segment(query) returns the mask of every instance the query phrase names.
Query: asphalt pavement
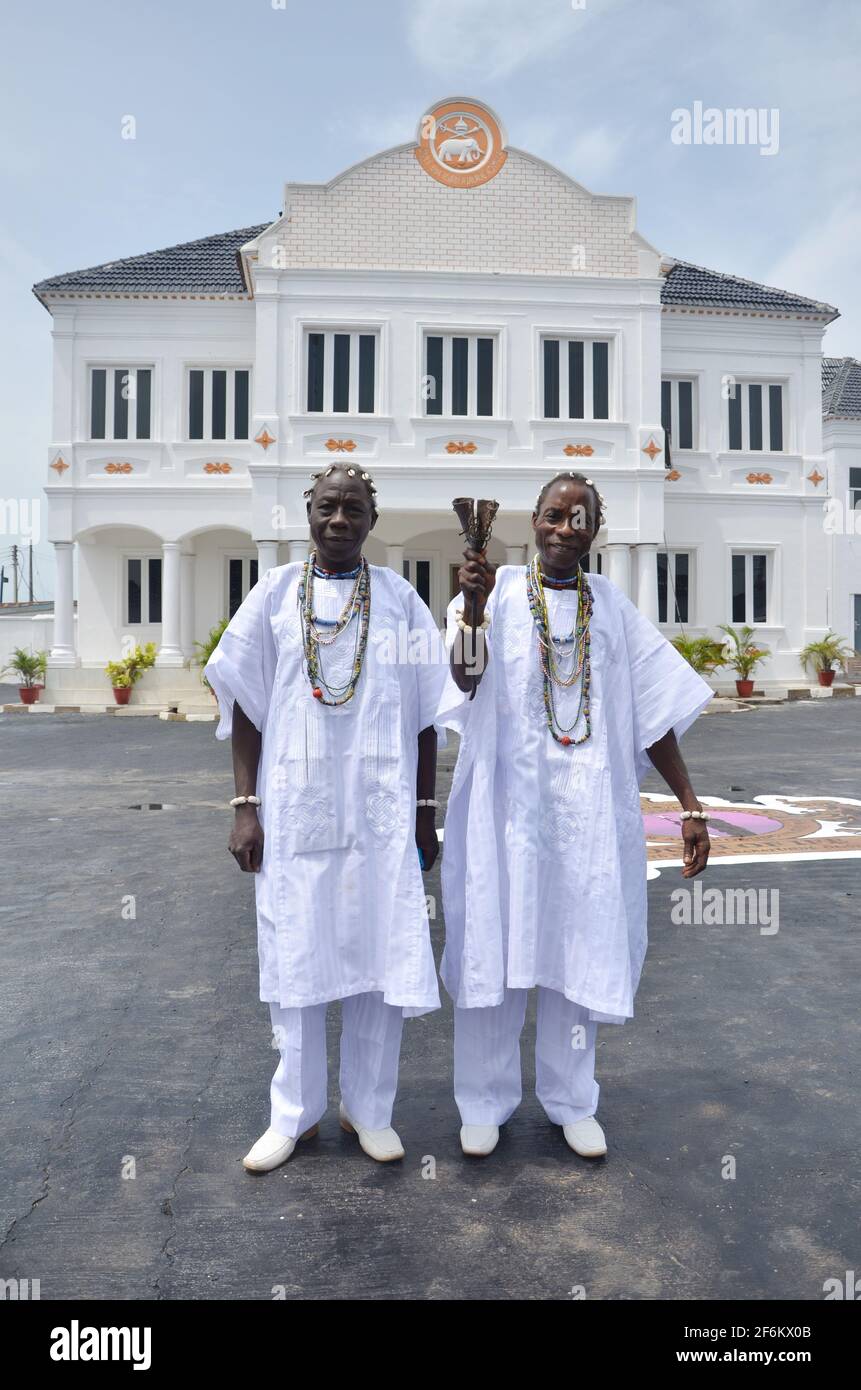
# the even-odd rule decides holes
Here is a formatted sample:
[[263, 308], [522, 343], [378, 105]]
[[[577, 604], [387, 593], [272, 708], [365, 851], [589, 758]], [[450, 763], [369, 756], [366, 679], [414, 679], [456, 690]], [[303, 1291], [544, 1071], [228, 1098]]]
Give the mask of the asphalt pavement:
[[[569, 1299], [582, 1290], [589, 1299], [823, 1299], [823, 1282], [859, 1268], [859, 913], [861, 858], [781, 860], [709, 867], [706, 884], [780, 891], [780, 930], [768, 934], [748, 925], [675, 925], [669, 895], [682, 882], [675, 867], [649, 883], [650, 945], [633, 1021], [599, 1028], [597, 1070], [609, 1155], [595, 1162], [575, 1156], [534, 1097], [534, 1006], [523, 1039], [524, 1100], [490, 1159], [468, 1161], [460, 1150], [451, 1083], [451, 1007], [406, 1023], [395, 1124], [408, 1152], [403, 1163], [376, 1165], [337, 1121], [337, 1005], [330, 1007], [330, 1109], [319, 1133], [282, 1168], [262, 1177], [245, 1173], [240, 1158], [268, 1124], [268, 1083], [275, 1064], [266, 1006], [259, 1002], [252, 884], [227, 853], [230, 748], [214, 739], [214, 726], [100, 716], [0, 715], [3, 775], [0, 1018], [4, 1080], [0, 1172], [0, 1278], [39, 1279], [42, 1299]], [[764, 793], [861, 798], [861, 701], [834, 700], [702, 717], [683, 743], [698, 794], [742, 799]], [[842, 843], [861, 850], [861, 817], [859, 805]], [[441, 791], [451, 784], [451, 756], [442, 756]], [[433, 926], [438, 957], [444, 933], [440, 905]], [[437, 868], [427, 884], [439, 905]]]

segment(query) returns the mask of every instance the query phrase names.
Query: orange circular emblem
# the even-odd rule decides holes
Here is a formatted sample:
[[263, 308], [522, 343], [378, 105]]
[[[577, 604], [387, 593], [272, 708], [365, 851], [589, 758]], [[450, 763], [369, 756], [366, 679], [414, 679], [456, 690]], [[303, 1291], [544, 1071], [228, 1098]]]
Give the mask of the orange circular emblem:
[[499, 121], [488, 108], [470, 100], [452, 99], [436, 104], [421, 119], [415, 153], [420, 164], [431, 177], [450, 187], [470, 188], [486, 183], [498, 173], [507, 159], [503, 134]]

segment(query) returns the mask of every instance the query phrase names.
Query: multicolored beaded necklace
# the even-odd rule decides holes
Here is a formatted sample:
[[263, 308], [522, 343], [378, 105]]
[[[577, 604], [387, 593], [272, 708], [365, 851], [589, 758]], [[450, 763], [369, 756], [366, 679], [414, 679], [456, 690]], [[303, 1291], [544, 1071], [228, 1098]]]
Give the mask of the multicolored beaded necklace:
[[[592, 594], [588, 581], [581, 568], [570, 581], [545, 579], [541, 572], [539, 558], [536, 554], [527, 568], [526, 578], [528, 599], [538, 638], [546, 721], [553, 738], [565, 747], [585, 742], [591, 735], [589, 694], [591, 674], [589, 653]], [[545, 597], [545, 587], [577, 589], [578, 599], [575, 626], [570, 634], [561, 638], [553, 638]], [[554, 687], [569, 688], [582, 676], [576, 717], [571, 725], [560, 725], [555, 706]], [[573, 737], [582, 716], [585, 720], [585, 730], [580, 737]], [[563, 669], [570, 661], [570, 670]]]
[[[297, 596], [302, 627], [305, 662], [313, 697], [328, 706], [339, 706], [349, 701], [355, 693], [367, 646], [370, 611], [370, 571], [364, 556], [356, 570], [341, 574], [320, 568], [316, 562], [316, 553], [312, 552], [303, 566]], [[321, 658], [321, 648], [332, 645], [355, 619], [356, 623], [355, 642], [351, 674], [347, 681], [339, 685], [333, 685], [325, 679]], [[318, 619], [314, 613], [314, 577], [355, 578], [351, 593], [339, 617], [334, 620]], [[320, 631], [321, 626], [328, 630], [324, 633]]]

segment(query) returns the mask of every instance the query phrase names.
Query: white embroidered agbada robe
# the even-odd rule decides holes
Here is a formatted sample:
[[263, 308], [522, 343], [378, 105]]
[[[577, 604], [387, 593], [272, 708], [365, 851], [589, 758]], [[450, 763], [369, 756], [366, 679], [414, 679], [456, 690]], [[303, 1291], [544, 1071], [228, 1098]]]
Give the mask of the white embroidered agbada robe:
[[[230, 738], [234, 701], [263, 734], [257, 784], [265, 840], [261, 871], [254, 874], [261, 1000], [297, 1008], [375, 991], [410, 1017], [439, 1007], [440, 1001], [431, 947], [425, 893], [415, 839], [417, 735], [433, 723], [446, 678], [445, 651], [431, 614], [411, 585], [388, 568], [370, 566], [370, 623], [363, 667], [352, 699], [338, 707], [324, 707], [314, 696], [305, 668], [297, 598], [302, 564], [293, 563], [269, 570], [247, 596], [227, 628], [204, 671], [221, 707], [217, 738]], [[358, 619], [321, 653], [323, 676], [335, 686], [350, 678]], [[350, 595], [354, 580], [314, 579], [314, 607], [317, 618], [337, 619]]]
[[[593, 598], [591, 625], [591, 737], [580, 745], [557, 744], [547, 727], [536, 629], [528, 603], [525, 567], [500, 567], [488, 603], [490, 660], [474, 700], [465, 704], [450, 676], [438, 718], [463, 736], [445, 821], [442, 879], [446, 937], [441, 978], [459, 1007], [488, 1007], [502, 1003], [504, 985], [520, 990], [542, 984], [588, 1009], [590, 1019], [620, 1024], [631, 1015], [647, 945], [646, 849], [638, 786], [652, 766], [645, 751], [672, 728], [679, 739], [712, 697], [713, 691], [618, 587], [600, 575], [589, 575]], [[547, 589], [545, 595], [553, 637], [571, 634], [576, 617], [576, 591]], [[568, 690], [554, 690], [560, 726], [569, 726], [576, 716], [580, 679]], [[447, 642], [455, 637], [454, 609], [463, 606], [462, 595], [449, 608]]]

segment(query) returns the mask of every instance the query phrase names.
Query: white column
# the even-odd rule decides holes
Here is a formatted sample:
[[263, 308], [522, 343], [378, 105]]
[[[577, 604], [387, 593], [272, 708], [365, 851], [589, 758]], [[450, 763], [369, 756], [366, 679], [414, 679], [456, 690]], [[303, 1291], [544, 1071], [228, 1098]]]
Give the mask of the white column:
[[396, 544], [388, 544], [386, 550], [386, 565], [397, 573], [399, 577], [403, 577], [404, 553], [404, 546]]
[[303, 562], [308, 558], [310, 539], [292, 539], [288, 541], [289, 563], [299, 562]]
[[604, 552], [606, 563], [604, 572], [609, 580], [615, 584], [628, 596], [630, 591], [630, 545], [615, 543], [606, 545]]
[[192, 656], [194, 649], [194, 572], [195, 556], [193, 552], [183, 551], [181, 555], [180, 608], [180, 626], [181, 634], [180, 643], [183, 656], [187, 659]]
[[163, 542], [162, 589], [162, 638], [156, 661], [157, 667], [181, 667], [184, 663], [181, 645], [181, 542]]
[[522, 566], [525, 562], [525, 548], [522, 544], [521, 545], [506, 546], [506, 564], [513, 566]]
[[278, 540], [259, 540], [256, 542], [258, 553], [258, 579], [262, 578], [265, 573], [278, 565]]
[[53, 642], [50, 654], [50, 664], [60, 666], [73, 666], [77, 664], [75, 645], [73, 588], [73, 541], [54, 542], [56, 568], [53, 631]]
[[657, 545], [640, 543], [637, 547], [637, 606], [642, 614], [654, 624], [658, 624], [657, 558]]

